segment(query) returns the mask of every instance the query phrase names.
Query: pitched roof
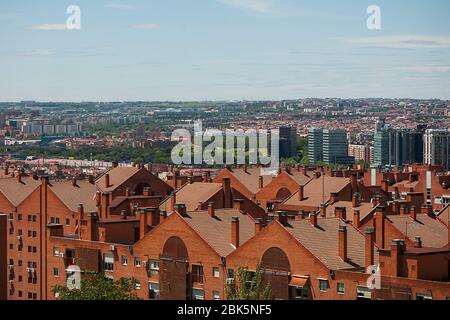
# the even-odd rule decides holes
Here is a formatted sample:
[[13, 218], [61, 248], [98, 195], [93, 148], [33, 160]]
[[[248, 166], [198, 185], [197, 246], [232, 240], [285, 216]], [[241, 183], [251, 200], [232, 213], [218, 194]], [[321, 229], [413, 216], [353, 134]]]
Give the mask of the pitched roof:
[[300, 201], [298, 195], [298, 191], [295, 193], [282, 204], [288, 205], [309, 206], [318, 207], [322, 204], [327, 202], [330, 198], [330, 194], [334, 192], [339, 192], [349, 184], [349, 178], [337, 177], [322, 176], [312, 180], [304, 186], [304, 196], [306, 198], [302, 201]]
[[[345, 222], [338, 218], [318, 219], [318, 227], [314, 227], [309, 220], [297, 220], [289, 221], [290, 225], [286, 228], [296, 239], [329, 268], [335, 270], [344, 270], [357, 269], [365, 267], [365, 236], [351, 225], [343, 223]], [[347, 225], [347, 243], [348, 261], [343, 261], [339, 256], [339, 225]], [[378, 259], [377, 254], [375, 254], [375, 261]]]
[[363, 202], [359, 206], [354, 208], [353, 205], [352, 201], [337, 201], [326, 208], [326, 217], [335, 217], [335, 209], [340, 207], [342, 208], [346, 208], [346, 220], [351, 221], [353, 220], [353, 214], [355, 210], [359, 210], [360, 212], [360, 220], [363, 220], [370, 213], [375, 209], [371, 203], [367, 203]]
[[389, 215], [387, 218], [396, 228], [411, 240], [414, 241], [416, 236], [420, 236], [424, 247], [441, 248], [448, 244], [448, 227], [441, 221], [431, 217], [426, 214], [417, 214], [417, 220], [413, 221], [409, 215]]
[[78, 180], [76, 186], [73, 186], [72, 181], [68, 180], [62, 181], [52, 181], [49, 183], [49, 187], [55, 194], [71, 211], [76, 212], [79, 204], [83, 204], [85, 212], [92, 212], [97, 211], [97, 209], [95, 197], [97, 189], [95, 185], [86, 180]]
[[[96, 184], [99, 189], [105, 192], [109, 192], [113, 191], [125, 182], [135, 174], [141, 169], [137, 167], [117, 167], [110, 170], [103, 175], [97, 179]], [[110, 186], [106, 188], [105, 185], [105, 174], [109, 174]]]
[[40, 186], [40, 181], [35, 180], [31, 177], [22, 177], [22, 182], [19, 182], [17, 178], [9, 177], [5, 178], [0, 178], [0, 192], [10, 201], [12, 205], [16, 207], [20, 205], [28, 196]]
[[[187, 184], [176, 192], [176, 202], [179, 204], [186, 204], [186, 211], [195, 211], [198, 207], [199, 202], [204, 202], [204, 203], [208, 200], [220, 190], [222, 189], [222, 183], [210, 183], [196, 182], [191, 184]], [[162, 202], [160, 206], [160, 210], [168, 210], [170, 202], [170, 196]]]
[[215, 209], [215, 218], [210, 217], [207, 211], [203, 211], [189, 212], [187, 216], [184, 218], [185, 220], [220, 256], [225, 257], [236, 249], [231, 243], [232, 217], [239, 217], [239, 231], [240, 245], [243, 244], [255, 235], [255, 222], [250, 216], [243, 214], [238, 209]]
[[[233, 177], [237, 179], [240, 183], [252, 193], [255, 194], [260, 190], [259, 185], [259, 178], [261, 175], [261, 168], [255, 167], [249, 167], [246, 172], [245, 169], [235, 169], [229, 170]], [[270, 183], [272, 181], [272, 177], [268, 175], [263, 175], [263, 187]]]

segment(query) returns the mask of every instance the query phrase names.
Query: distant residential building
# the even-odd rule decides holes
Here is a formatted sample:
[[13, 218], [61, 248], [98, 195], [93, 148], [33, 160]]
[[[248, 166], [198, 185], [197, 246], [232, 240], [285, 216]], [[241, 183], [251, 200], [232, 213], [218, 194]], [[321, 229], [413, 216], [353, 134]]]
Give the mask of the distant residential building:
[[55, 134], [60, 135], [77, 136], [82, 133], [82, 124], [47, 124], [35, 123], [31, 123], [23, 124], [21, 128], [22, 132], [27, 135], [37, 136], [42, 135], [51, 135]]
[[296, 128], [294, 127], [281, 127], [279, 128], [280, 138], [280, 158], [288, 158], [293, 157], [297, 155], [297, 135]]
[[450, 170], [450, 131], [446, 129], [430, 129], [426, 131], [424, 137], [424, 163], [428, 165], [442, 165], [446, 170]]
[[371, 155], [371, 147], [367, 145], [364, 145], [350, 144], [348, 150], [348, 155], [356, 159], [354, 160], [357, 161], [364, 161], [364, 163], [368, 163], [368, 164], [372, 162]]

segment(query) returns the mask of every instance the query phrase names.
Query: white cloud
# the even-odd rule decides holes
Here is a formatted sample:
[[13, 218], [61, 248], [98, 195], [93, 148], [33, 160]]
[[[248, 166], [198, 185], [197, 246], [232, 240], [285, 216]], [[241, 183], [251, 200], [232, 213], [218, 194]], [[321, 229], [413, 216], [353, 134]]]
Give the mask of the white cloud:
[[112, 3], [104, 5], [107, 8], [115, 9], [126, 10], [130, 10], [135, 9], [135, 6], [127, 4]]
[[352, 44], [373, 47], [389, 48], [400, 49], [413, 49], [436, 48], [450, 48], [450, 36], [434, 36], [412, 35], [393, 35], [389, 36], [383, 36], [360, 38], [349, 38], [339, 39]]
[[68, 30], [67, 25], [65, 24], [42, 24], [38, 25], [34, 25], [28, 28], [31, 30], [51, 31], [56, 30]]
[[36, 49], [25, 53], [26, 56], [51, 56], [55, 54], [56, 53], [54, 50], [48, 49]]
[[440, 65], [426, 65], [422, 66], [413, 66], [401, 68], [401, 70], [410, 71], [420, 73], [443, 73], [450, 72], [450, 66]]
[[216, 0], [219, 1], [219, 2], [232, 7], [241, 8], [250, 10], [261, 13], [264, 13], [270, 10], [270, 3], [266, 0]]
[[136, 24], [138, 25], [133, 25], [132, 28], [137, 29], [141, 29], [150, 30], [159, 29], [160, 26], [157, 24]]

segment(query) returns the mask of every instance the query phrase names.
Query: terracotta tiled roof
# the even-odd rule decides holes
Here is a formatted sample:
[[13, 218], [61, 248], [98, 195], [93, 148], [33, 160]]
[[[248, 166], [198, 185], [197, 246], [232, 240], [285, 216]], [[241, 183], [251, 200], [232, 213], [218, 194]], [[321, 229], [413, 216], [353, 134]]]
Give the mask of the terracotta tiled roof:
[[[338, 218], [329, 218], [325, 219], [318, 219], [318, 227], [314, 227], [309, 220], [297, 220], [289, 221], [290, 225], [286, 228], [296, 239], [329, 268], [335, 270], [343, 270], [358, 269], [365, 266], [365, 236], [351, 225], [347, 224], [347, 241], [348, 261], [343, 261], [339, 256], [339, 226], [345, 224], [344, 221]], [[377, 254], [375, 254], [375, 261], [379, 260]]]
[[302, 173], [292, 169], [290, 174], [287, 174], [299, 185], [306, 185], [312, 178], [313, 177], [303, 175]]
[[[247, 168], [247, 172], [243, 169], [234, 169], [230, 170], [231, 174], [243, 185], [253, 194], [256, 194], [260, 190], [259, 185], [259, 178], [261, 174], [261, 168], [255, 167]], [[272, 181], [272, 177], [267, 175], [263, 175], [263, 186], [265, 186]]]
[[183, 217], [203, 239], [210, 244], [219, 255], [223, 257], [226, 256], [236, 249], [231, 243], [231, 239], [232, 217], [239, 217], [239, 231], [240, 245], [244, 244], [244, 243], [255, 235], [255, 225], [253, 219], [247, 215], [243, 214], [238, 210], [234, 209], [215, 209], [215, 218], [210, 217], [206, 211], [198, 211], [188, 213], [188, 217]]
[[[210, 183], [196, 182], [192, 184], [187, 184], [176, 192], [176, 204], [185, 204], [187, 211], [193, 211], [197, 209], [199, 202], [206, 202], [214, 195], [222, 189], [222, 183]], [[162, 202], [160, 206], [160, 210], [169, 211], [170, 201], [171, 201], [169, 196], [165, 201]]]
[[413, 221], [409, 215], [389, 215], [387, 218], [394, 226], [411, 240], [414, 241], [416, 236], [420, 236], [424, 247], [441, 248], [448, 244], [448, 227], [440, 221], [425, 214], [417, 214], [417, 221]]
[[359, 207], [353, 208], [353, 206], [352, 201], [337, 201], [331, 205], [326, 208], [326, 216], [329, 217], [335, 217], [335, 209], [340, 207], [345, 208], [346, 208], [346, 217], [348, 221], [352, 221], [353, 219], [353, 214], [355, 210], [359, 210], [360, 212], [360, 220], [363, 220], [370, 213], [375, 209], [371, 203], [360, 203]]
[[86, 180], [81, 180], [77, 181], [77, 185], [73, 187], [72, 181], [67, 180], [65, 181], [52, 181], [49, 183], [49, 187], [55, 194], [71, 211], [76, 212], [79, 204], [83, 204], [85, 212], [92, 212], [97, 211], [97, 209], [95, 197], [97, 189], [95, 185]]
[[28, 196], [40, 186], [40, 181], [35, 180], [31, 177], [22, 177], [22, 182], [19, 182], [17, 178], [9, 178], [0, 178], [0, 192], [10, 201], [12, 205], [16, 207], [20, 205]]
[[307, 206], [318, 207], [322, 204], [327, 202], [330, 198], [330, 194], [334, 192], [339, 192], [349, 184], [349, 178], [336, 177], [323, 176], [312, 180], [304, 186], [304, 194], [305, 200], [299, 202], [298, 191], [285, 201], [283, 204], [290, 205]]
[[102, 175], [96, 182], [97, 187], [104, 192], [109, 192], [113, 191], [130, 178], [140, 170], [138, 167], [117, 167], [107, 172], [109, 174], [110, 184], [109, 188], [105, 188], [105, 175]]

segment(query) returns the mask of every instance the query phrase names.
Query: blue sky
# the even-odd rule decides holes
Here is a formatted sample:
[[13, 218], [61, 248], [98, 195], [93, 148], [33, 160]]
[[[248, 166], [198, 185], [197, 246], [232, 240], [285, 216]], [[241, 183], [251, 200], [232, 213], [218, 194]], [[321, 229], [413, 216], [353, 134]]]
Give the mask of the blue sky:
[[[450, 0], [339, 0], [116, 0], [0, 0], [0, 101], [38, 100], [43, 101], [203, 100], [282, 99], [313, 97], [401, 97], [450, 99]], [[73, 3], [81, 8], [81, 30], [63, 30], [67, 19], [66, 8]], [[366, 8], [373, 3], [381, 8], [382, 30], [368, 30]]]

